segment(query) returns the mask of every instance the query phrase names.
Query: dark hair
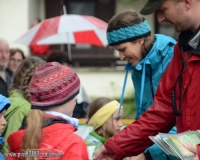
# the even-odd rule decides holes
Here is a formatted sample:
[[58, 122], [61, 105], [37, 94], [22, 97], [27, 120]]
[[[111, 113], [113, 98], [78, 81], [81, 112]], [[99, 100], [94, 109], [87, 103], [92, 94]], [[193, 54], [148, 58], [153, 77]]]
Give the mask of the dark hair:
[[69, 59], [66, 52], [64, 52], [57, 50], [53, 50], [49, 52], [48, 53], [46, 56], [45, 60], [48, 62], [59, 62], [61, 64], [66, 63], [70, 65], [72, 65], [72, 61], [70, 60]]
[[[143, 21], [143, 17], [137, 14], [137, 12], [133, 11], [124, 11], [126, 12], [122, 12], [112, 17], [108, 24], [107, 32], [110, 32], [114, 30], [130, 26], [141, 23]], [[148, 54], [153, 45], [154, 41], [154, 37], [151, 35], [148, 36], [143, 38], [144, 40], [144, 45], [143, 43], [142, 48], [143, 58]]]
[[23, 61], [25, 58], [24, 52], [20, 49], [16, 48], [12, 48], [14, 49], [10, 49], [10, 57], [14, 56], [16, 53], [17, 52], [19, 52], [21, 54], [22, 58]]

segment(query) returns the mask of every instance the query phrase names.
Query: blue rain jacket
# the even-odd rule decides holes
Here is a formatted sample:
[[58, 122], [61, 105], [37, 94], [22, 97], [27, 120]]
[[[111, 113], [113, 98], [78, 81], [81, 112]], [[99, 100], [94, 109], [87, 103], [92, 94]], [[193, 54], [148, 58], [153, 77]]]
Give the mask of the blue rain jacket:
[[[173, 56], [174, 51], [174, 47], [176, 43], [176, 41], [172, 38], [171, 37], [159, 34], [155, 34], [156, 41], [155, 42], [152, 48], [146, 57], [139, 63], [134, 67], [129, 63], [128, 62], [125, 68], [126, 71], [131, 70], [132, 74], [132, 79], [135, 90], [136, 113], [136, 119], [139, 119], [140, 115], [146, 111], [153, 103], [154, 96], [156, 92], [159, 83], [162, 75], [170, 62]], [[177, 158], [171, 156], [167, 156], [158, 146], [154, 144], [144, 152], [149, 152], [151, 155], [152, 159], [157, 160], [177, 160]], [[176, 127], [175, 127], [169, 132], [172, 133], [176, 133]]]
[[[0, 94], [0, 112], [1, 112], [5, 109], [7, 109], [10, 105], [10, 101], [5, 97]], [[0, 136], [0, 145], [3, 144], [4, 140], [4, 138]], [[4, 160], [4, 157], [0, 151], [0, 160]]]

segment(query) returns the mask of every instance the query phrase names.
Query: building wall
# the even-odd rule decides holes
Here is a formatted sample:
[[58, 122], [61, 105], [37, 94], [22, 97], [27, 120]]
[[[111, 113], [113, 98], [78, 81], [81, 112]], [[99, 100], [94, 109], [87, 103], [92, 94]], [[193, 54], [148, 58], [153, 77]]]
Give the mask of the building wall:
[[0, 32], [0, 37], [5, 38], [9, 43], [11, 48], [17, 47], [23, 50], [27, 56], [31, 53], [30, 52], [28, 47], [22, 44], [15, 43], [14, 41], [18, 38], [28, 30], [33, 19], [38, 18], [44, 19], [44, 0], [0, 0], [0, 25], [1, 23]]

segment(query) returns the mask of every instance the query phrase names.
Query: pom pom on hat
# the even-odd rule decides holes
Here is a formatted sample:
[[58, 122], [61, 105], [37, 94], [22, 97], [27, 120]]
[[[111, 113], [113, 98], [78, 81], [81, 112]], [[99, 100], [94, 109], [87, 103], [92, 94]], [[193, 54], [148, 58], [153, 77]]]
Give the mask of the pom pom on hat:
[[72, 69], [66, 66], [64, 66], [56, 62], [49, 62], [44, 65], [40, 66], [35, 72], [33, 75], [29, 85], [30, 101], [32, 110], [33, 109], [42, 109], [40, 110], [46, 109], [50, 107], [54, 107], [59, 106], [70, 101], [71, 100], [79, 93], [80, 83], [79, 77], [77, 75]]

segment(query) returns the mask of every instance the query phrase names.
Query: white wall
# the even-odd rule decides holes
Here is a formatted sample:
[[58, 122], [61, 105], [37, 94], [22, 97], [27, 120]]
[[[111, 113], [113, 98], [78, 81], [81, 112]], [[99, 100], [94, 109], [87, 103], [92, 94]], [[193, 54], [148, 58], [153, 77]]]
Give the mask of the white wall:
[[[102, 96], [112, 98], [117, 98], [121, 97], [121, 94], [123, 86], [125, 75], [125, 71], [120, 72], [116, 71], [108, 71], [102, 72], [104, 71], [99, 72], [89, 71], [86, 72], [78, 70], [75, 68], [76, 73], [79, 75], [81, 82], [81, 83], [87, 94], [90, 98], [94, 99]], [[127, 97], [133, 97], [134, 89], [131, 77], [131, 72], [129, 72], [127, 80], [125, 92], [124, 96]]]
[[12, 47], [17, 47], [21, 48], [24, 52], [27, 52], [27, 48], [25, 46], [21, 45], [14, 44], [13, 41], [17, 38], [26, 30], [27, 30], [28, 24], [27, 25], [28, 13], [27, 15], [28, 9], [28, 1], [26, 0], [0, 0], [0, 25], [1, 23], [0, 32], [0, 37], [5, 38], [9, 43], [11, 48]]
[[28, 30], [33, 19], [38, 18], [44, 19], [44, 13], [45, 15], [44, 8], [44, 0], [0, 0], [0, 25], [1, 23], [0, 32], [0, 37], [5, 38], [9, 43], [11, 48], [17, 47], [23, 50], [25, 54], [25, 55], [29, 55], [30, 52], [28, 47], [22, 44], [15, 43], [14, 41], [18, 38]]
[[29, 20], [28, 18], [29, 25], [31, 25], [33, 20], [35, 19], [39, 19], [38, 18], [42, 20], [45, 18], [45, 12], [44, 7], [45, 9], [44, 4], [44, 0], [29, 0], [29, 6], [28, 4], [29, 12]]

